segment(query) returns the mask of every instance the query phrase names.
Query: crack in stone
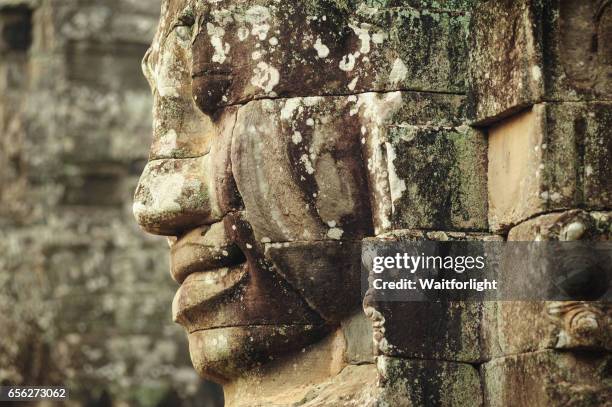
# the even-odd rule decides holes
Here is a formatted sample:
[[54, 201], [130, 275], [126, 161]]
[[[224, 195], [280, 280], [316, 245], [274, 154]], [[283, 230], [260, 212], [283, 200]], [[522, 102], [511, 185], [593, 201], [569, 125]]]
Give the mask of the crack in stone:
[[305, 95], [283, 96], [268, 96], [254, 97], [250, 99], [241, 100], [234, 103], [221, 106], [219, 110], [230, 107], [241, 107], [253, 102], [265, 100], [287, 100], [299, 98], [309, 98], [313, 97], [322, 98], [334, 98], [354, 96], [359, 96], [373, 93], [382, 94], [382, 95], [397, 92], [419, 94], [436, 94], [456, 96], [466, 96], [467, 93], [430, 90], [421, 90], [406, 88], [396, 88], [398, 89], [380, 90], [370, 90], [359, 92], [336, 93], [332, 93], [317, 95]]

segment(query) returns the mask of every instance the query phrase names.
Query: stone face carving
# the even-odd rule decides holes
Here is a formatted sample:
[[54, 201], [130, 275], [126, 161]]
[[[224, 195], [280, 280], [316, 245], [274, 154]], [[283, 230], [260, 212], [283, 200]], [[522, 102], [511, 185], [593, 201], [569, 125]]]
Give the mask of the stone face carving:
[[[218, 2], [165, 1], [162, 15], [155, 41], [143, 60], [143, 69], [154, 93], [154, 138], [148, 162], [135, 195], [134, 213], [141, 226], [149, 232], [179, 238], [171, 240], [172, 275], [181, 285], [173, 305], [173, 317], [188, 330], [194, 364], [203, 375], [227, 382], [263, 362], [316, 341], [360, 308], [359, 241], [377, 231], [399, 226], [424, 227], [455, 224], [467, 228], [486, 228], [486, 211], [463, 200], [474, 192], [484, 198], [485, 150], [482, 135], [466, 136], [467, 127], [460, 127], [464, 99], [451, 93], [463, 90], [464, 41], [457, 41], [450, 33], [466, 29], [460, 14], [443, 13], [435, 20], [416, 18], [412, 9], [360, 8], [340, 2], [318, 2], [224, 1]], [[438, 173], [440, 190], [431, 191], [415, 177], [434, 168], [394, 172], [394, 166], [405, 166], [395, 154], [410, 148], [424, 157], [448, 149], [448, 158]], [[457, 162], [458, 155], [474, 157], [477, 169], [465, 172]], [[423, 210], [409, 215], [410, 196], [417, 198]], [[426, 204], [443, 196], [439, 209], [429, 210]], [[417, 45], [434, 42], [427, 54]], [[426, 93], [400, 92], [409, 87]], [[456, 118], [447, 114], [448, 109], [456, 111]], [[457, 182], [446, 181], [450, 173]]]
[[[479, 304], [378, 304], [365, 301], [365, 316], [360, 307], [360, 243], [365, 239], [502, 240], [517, 233], [538, 214], [579, 205], [606, 207], [609, 202], [609, 166], [604, 145], [608, 102], [593, 100], [593, 94], [570, 106], [545, 100], [543, 72], [547, 66], [531, 22], [542, 17], [538, 2], [488, 2], [476, 8], [472, 1], [358, 1], [314, 0], [298, 2], [220, 0], [216, 1], [166, 0], [155, 41], [142, 62], [154, 94], [154, 138], [149, 159], [135, 195], [134, 214], [145, 231], [170, 237], [173, 278], [181, 284], [173, 303], [173, 318], [187, 329], [194, 367], [203, 375], [225, 384], [229, 405], [336, 405], [329, 401], [360, 383], [373, 387], [374, 370], [379, 374], [378, 388], [350, 399], [356, 405], [466, 404], [468, 400], [484, 404], [481, 379], [474, 364], [489, 363], [489, 372], [507, 367], [489, 361], [513, 353], [553, 348], [549, 339], [559, 331], [549, 325], [556, 316], [579, 320], [584, 333], [593, 318], [560, 306], [543, 313], [542, 306], [497, 309]], [[514, 335], [511, 328], [517, 314], [536, 320], [534, 333], [547, 332], [545, 345], [531, 335]], [[494, 28], [484, 26], [490, 14], [509, 16]], [[501, 67], [490, 51], [511, 54], [507, 65]], [[554, 75], [559, 92], [579, 92]], [[411, 326], [414, 318], [435, 318], [438, 324]], [[449, 383], [459, 383], [464, 394], [443, 393]], [[512, 121], [496, 122], [529, 106], [531, 110]], [[494, 44], [511, 34], [522, 44]], [[298, 363], [313, 370], [311, 377], [297, 374]], [[475, 122], [481, 125], [496, 123], [488, 132], [468, 125]], [[356, 333], [374, 336], [367, 346]], [[405, 380], [416, 375], [414, 387]], [[468, 53], [468, 36], [475, 47]]]

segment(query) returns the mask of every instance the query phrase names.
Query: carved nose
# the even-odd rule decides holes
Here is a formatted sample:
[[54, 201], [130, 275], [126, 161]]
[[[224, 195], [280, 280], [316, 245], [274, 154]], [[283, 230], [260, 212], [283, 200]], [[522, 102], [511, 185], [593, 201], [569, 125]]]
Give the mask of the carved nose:
[[208, 154], [189, 158], [155, 158], [148, 162], [141, 176], [134, 197], [133, 211], [138, 224], [149, 233], [171, 236], [178, 236], [189, 230], [221, 221], [224, 215], [230, 211], [241, 209], [243, 205], [233, 177], [230, 156], [235, 117], [235, 110], [227, 111], [228, 117], [222, 116], [214, 130], [215, 135], [210, 144]]
[[210, 178], [210, 154], [202, 157], [178, 159], [161, 159], [150, 161], [146, 166], [142, 174], [135, 193], [133, 208], [134, 215], [139, 225], [148, 233], [172, 236], [180, 235], [185, 231], [204, 224], [209, 224], [219, 221], [222, 217]]

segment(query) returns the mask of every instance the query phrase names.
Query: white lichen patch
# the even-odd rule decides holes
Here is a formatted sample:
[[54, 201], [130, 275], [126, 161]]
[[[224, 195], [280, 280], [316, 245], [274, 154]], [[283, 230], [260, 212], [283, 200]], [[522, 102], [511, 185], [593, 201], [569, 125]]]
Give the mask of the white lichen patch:
[[351, 54], [350, 54], [343, 56], [342, 60], [339, 63], [339, 68], [343, 71], [348, 72], [353, 70], [355, 66], [356, 59], [355, 55]]
[[273, 88], [278, 84], [280, 79], [280, 75], [278, 70], [272, 66], [264, 62], [259, 62], [257, 66], [254, 69], [253, 73], [254, 75], [251, 79], [251, 84], [263, 90], [267, 93], [272, 92]]
[[575, 241], [581, 239], [585, 232], [586, 232], [587, 228], [581, 221], [574, 221], [568, 225], [563, 228], [560, 234], [561, 240], [566, 241]]
[[248, 38], [249, 32], [248, 28], [244, 27], [239, 27], [237, 31], [237, 34], [239, 41], [243, 41], [247, 39], [245, 38]]
[[251, 33], [252, 35], [256, 36], [262, 41], [266, 39], [270, 26], [267, 24], [260, 24], [262, 25], [257, 25], [252, 28]]
[[160, 137], [158, 145], [157, 154], [161, 156], [170, 156], [177, 148], [177, 139], [178, 137], [176, 132], [173, 128]]
[[535, 81], [539, 81], [541, 79], [541, 75], [542, 76], [540, 67], [533, 65], [531, 69], [531, 73], [532, 77]]
[[382, 44], [387, 37], [387, 34], [383, 32], [377, 32], [372, 35], [372, 41], [373, 43], [378, 45]]
[[214, 52], [212, 58], [212, 62], [221, 63], [225, 61], [230, 50], [230, 43], [223, 43], [223, 38], [225, 34], [225, 30], [221, 27], [216, 26], [211, 23], [207, 23], [207, 33], [209, 36], [211, 45], [213, 46]]
[[370, 35], [369, 30], [371, 26], [366, 23], [361, 23], [360, 26], [352, 25], [354, 24], [349, 24], [349, 27], [353, 30], [360, 40], [361, 44], [359, 52], [362, 54], [366, 54], [369, 53], [371, 48], [370, 43], [371, 39]]
[[178, 201], [182, 194], [185, 183], [185, 178], [180, 174], [156, 174], [147, 178], [144, 185], [149, 191], [152, 200], [146, 205], [142, 202], [138, 200], [134, 203], [133, 208], [134, 215], [138, 218], [145, 217], [157, 213], [178, 212], [182, 210], [180, 203]]
[[294, 113], [300, 106], [301, 99], [297, 98], [286, 99], [284, 106], [281, 110], [280, 115], [282, 120], [290, 120], [292, 117]]
[[223, 8], [225, 9], [215, 10], [210, 14], [214, 17], [213, 18], [214, 22], [222, 26], [226, 26], [234, 21], [234, 19], [232, 15], [233, 11], [228, 9]]
[[330, 51], [328, 47], [322, 43], [321, 39], [322, 38], [318, 37], [314, 45], [314, 47], [317, 52], [318, 57], [321, 58], [325, 58], [329, 55]]
[[182, 65], [174, 52], [166, 51], [161, 53], [161, 60], [155, 69], [154, 76], [154, 83], [160, 97], [179, 97], [180, 95], [178, 90], [182, 87], [182, 83], [186, 78], [187, 72], [176, 68]]
[[333, 227], [328, 230], [327, 235], [330, 239], [339, 240], [341, 239], [344, 232], [341, 228], [335, 227]]
[[302, 140], [302, 136], [300, 132], [299, 131], [295, 131], [292, 136], [292, 142], [295, 144], [299, 144]]
[[388, 173], [389, 179], [389, 183], [392, 205], [401, 198], [403, 194], [406, 190], [406, 186], [405, 181], [398, 176], [394, 162], [397, 157], [395, 151], [393, 147], [390, 143], [386, 142], [385, 144], [387, 156]]
[[303, 154], [300, 158], [300, 162], [303, 164], [305, 169], [308, 174], [312, 174], [314, 173], [314, 169], [311, 162], [309, 157], [307, 154]]
[[347, 86], [350, 91], [354, 91], [356, 87], [359, 77], [355, 77]]
[[245, 14], [245, 21], [252, 26], [251, 30], [251, 34], [257, 37], [262, 41], [266, 39], [271, 26], [267, 22], [270, 18], [270, 14], [269, 9], [263, 6], [257, 5], [248, 9]]
[[394, 85], [399, 83], [403, 81], [406, 77], [408, 72], [407, 68], [402, 59], [398, 58], [394, 62], [391, 71], [389, 75], [389, 82]]

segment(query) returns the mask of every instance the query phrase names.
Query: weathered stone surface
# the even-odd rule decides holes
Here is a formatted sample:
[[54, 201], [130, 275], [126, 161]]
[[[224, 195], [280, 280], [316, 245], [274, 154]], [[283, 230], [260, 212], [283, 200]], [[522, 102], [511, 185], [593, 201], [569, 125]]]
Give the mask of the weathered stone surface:
[[484, 401], [478, 370], [470, 364], [449, 362], [433, 360], [401, 359], [382, 356], [377, 358], [377, 365], [380, 377], [379, 382], [381, 388], [377, 405], [385, 405], [402, 407], [417, 406], [482, 406]]
[[[278, 271], [291, 286], [298, 290], [312, 308], [318, 312], [325, 320], [332, 322], [339, 322], [346, 318], [359, 307], [361, 300], [360, 280], [361, 266], [360, 258], [361, 252], [361, 243], [348, 241], [327, 241], [325, 242], [311, 242], [267, 244], [265, 251]], [[337, 301], [329, 301], [330, 298], [337, 298]]]
[[[383, 301], [366, 294], [364, 309], [366, 314], [372, 321], [374, 329], [374, 342], [376, 354], [406, 358], [454, 361], [472, 363], [478, 363], [486, 358], [485, 343], [481, 340], [482, 330], [483, 304], [479, 302], [417, 302]], [[382, 240], [387, 242], [400, 241], [420, 241], [424, 240], [443, 241], [501, 241], [503, 237], [488, 234], [448, 232], [397, 231], [374, 238], [366, 239], [373, 242]]]
[[251, 224], [257, 241], [264, 242], [281, 242], [305, 240], [324, 240], [357, 239], [372, 233], [370, 205], [367, 191], [365, 166], [361, 158], [361, 132], [358, 121], [351, 120], [350, 111], [356, 106], [350, 98], [318, 98], [254, 101], [239, 109], [232, 147], [232, 167], [238, 190], [245, 205], [247, 221]]
[[[491, 356], [514, 354], [542, 349], [612, 349], [612, 312], [608, 302], [562, 301], [534, 301], [530, 302], [505, 301], [487, 304], [484, 315], [485, 341]], [[578, 210], [567, 212], [543, 215], [522, 223], [511, 230], [508, 236], [508, 241], [572, 241], [583, 240], [588, 241], [609, 240], [611, 233], [611, 217], [609, 212], [587, 212]], [[602, 289], [599, 283], [585, 281], [591, 291]]]
[[324, 333], [319, 327], [308, 325], [286, 325], [280, 324], [269, 326], [263, 325], [247, 325], [194, 331], [188, 335], [191, 356], [194, 367], [201, 376], [214, 378], [218, 383], [225, 383], [244, 374], [244, 372], [262, 365], [272, 360], [268, 357], [272, 354], [280, 354], [300, 349], [320, 339]]
[[211, 194], [209, 175], [211, 171], [210, 155], [198, 158], [178, 160], [174, 159], [152, 161], [145, 167], [135, 194], [134, 213], [140, 225], [147, 230], [154, 233], [171, 235], [174, 230], [184, 230], [190, 225], [196, 225], [204, 223], [212, 223], [220, 220], [222, 216], [216, 195]]
[[209, 226], [204, 226], [195, 229], [187, 233], [179, 242], [171, 244], [171, 250], [173, 261], [171, 264], [171, 272], [172, 276], [179, 284], [183, 282], [188, 275], [199, 270], [220, 268], [244, 262], [244, 256], [238, 247], [229, 240], [225, 232], [224, 224], [220, 223], [216, 223]]
[[[271, 4], [264, 1], [252, 1], [245, 3], [225, 1], [207, 9], [201, 6], [184, 5], [184, 21], [179, 29], [186, 35], [183, 41], [193, 40], [194, 97], [204, 112], [213, 112], [220, 107], [267, 96], [281, 96], [286, 97], [349, 94], [357, 92], [405, 89], [429, 91], [462, 92], [465, 87], [465, 68], [467, 16], [447, 10], [433, 8], [421, 10], [408, 7], [377, 8], [337, 3]], [[174, 21], [163, 21], [159, 36], [173, 38]], [[177, 4], [175, 13], [179, 15], [181, 6]], [[297, 44], [290, 48], [284, 44]]]
[[606, 371], [610, 361], [610, 354], [582, 352], [558, 352], [547, 350], [537, 352], [508, 356], [485, 363], [481, 368], [484, 379], [484, 397], [486, 405], [494, 407], [509, 406], [602, 406], [612, 404], [612, 396], [610, 378]]
[[441, 128], [429, 126], [424, 127], [399, 124], [389, 130], [388, 140], [385, 144], [389, 171], [390, 190], [392, 203], [391, 229], [417, 228], [447, 230], [487, 230], [486, 180], [486, 142], [484, 134], [467, 127]]
[[346, 367], [336, 376], [332, 379], [317, 386], [308, 392], [300, 402], [299, 406], [310, 407], [330, 407], [342, 405], [343, 406], [376, 406], [380, 399], [377, 395], [378, 390], [377, 385], [377, 371], [374, 365], [371, 364], [367, 365], [350, 365]]
[[[395, 229], [412, 228], [459, 230], [483, 230], [487, 229], [486, 184], [486, 137], [477, 131], [461, 125], [462, 105], [459, 99], [444, 97], [431, 97], [423, 95], [416, 99], [412, 94], [395, 92], [384, 94], [362, 94], [357, 99], [358, 113], [361, 117], [365, 158], [367, 162], [375, 230], [376, 234]], [[444, 118], [443, 109], [451, 109], [456, 116], [451, 115]]]
[[508, 235], [508, 241], [528, 241], [551, 240], [567, 241], [582, 240], [608, 240], [612, 235], [612, 214], [607, 212], [576, 210], [571, 210], [566, 212], [542, 215], [524, 222], [511, 229]]
[[346, 365], [351, 346], [351, 341], [358, 339], [336, 330], [321, 341], [305, 347], [280, 359], [270, 360], [262, 366], [260, 370], [247, 372], [237, 380], [226, 385], [227, 393], [226, 401], [228, 405], [243, 407], [264, 406], [325, 406], [330, 407], [340, 405], [357, 406], [370, 405], [377, 391], [377, 368], [372, 362], [358, 365]]
[[605, 208], [610, 205], [610, 184], [612, 177], [609, 150], [610, 139], [608, 132], [610, 117], [608, 103], [564, 103], [560, 104], [539, 104], [528, 110], [499, 123], [489, 129], [489, 164], [488, 175], [489, 197], [489, 223], [494, 231], [504, 230], [530, 217], [546, 211], [567, 209], [578, 206], [585, 206], [592, 209]]
[[609, 80], [610, 68], [610, 52], [609, 45], [612, 32], [612, 9], [609, 5], [596, 2], [557, 1], [549, 2], [523, 0], [514, 1], [483, 2], [473, 13], [474, 17], [471, 28], [470, 75], [473, 111], [473, 116], [478, 123], [484, 124], [494, 121], [534, 104], [547, 101], [607, 100], [612, 93]]

